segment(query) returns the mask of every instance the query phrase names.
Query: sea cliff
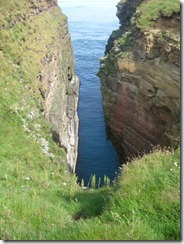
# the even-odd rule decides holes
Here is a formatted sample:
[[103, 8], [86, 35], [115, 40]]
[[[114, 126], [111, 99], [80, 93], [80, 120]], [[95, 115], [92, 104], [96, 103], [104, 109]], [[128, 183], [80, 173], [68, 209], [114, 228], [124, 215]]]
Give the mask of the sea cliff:
[[[78, 119], [76, 114], [78, 95], [78, 80], [75, 75], [72, 49], [67, 27], [67, 20], [58, 7], [55, 1], [31, 0], [0, 0], [0, 236], [0, 240], [31, 241], [38, 240], [42, 241], [67, 240], [75, 241], [114, 240], [160, 240], [177, 241], [181, 240], [181, 217], [180, 150], [156, 150], [152, 153], [136, 159], [122, 167], [114, 184], [110, 186], [109, 178], [105, 177], [105, 185], [95, 190], [95, 175], [92, 179], [92, 189], [77, 184], [77, 177], [69, 172], [66, 162], [74, 169], [75, 153], [77, 146], [77, 135]], [[109, 102], [114, 101], [114, 94], [119, 95], [123, 88], [122, 72], [116, 70], [120, 76], [118, 81], [113, 65], [109, 65], [106, 72], [113, 73], [107, 89], [112, 97], [107, 97]], [[173, 59], [178, 46], [176, 41], [169, 57], [175, 68], [178, 59]], [[136, 76], [131, 67], [130, 78]], [[158, 65], [163, 69], [163, 62], [161, 58]], [[133, 85], [128, 87], [127, 91], [134, 87], [135, 79]], [[173, 78], [178, 73], [173, 69]], [[112, 82], [118, 83], [117, 90]], [[113, 116], [113, 111], [109, 111], [109, 115]], [[109, 50], [113, 51], [113, 43]], [[128, 39], [126, 43], [130, 43], [131, 39]], [[128, 77], [127, 70], [124, 75]], [[148, 58], [144, 57], [147, 64]], [[154, 76], [151, 80], [156, 81]], [[144, 92], [148, 92], [145, 87]], [[138, 102], [137, 106], [141, 107]]]
[[128, 157], [136, 156], [148, 152], [158, 145], [162, 146], [171, 146], [175, 147], [179, 144], [180, 130], [180, 5], [179, 1], [169, 1], [161, 4], [159, 0], [146, 1], [128, 0], [121, 0], [117, 6], [117, 15], [120, 20], [121, 25], [119, 29], [113, 32], [106, 47], [105, 57], [101, 59], [100, 70], [98, 74], [101, 79], [101, 87], [103, 98], [103, 102], [107, 132], [118, 152], [122, 161], [126, 161]]
[[[1, 73], [1, 111], [9, 109], [10, 113], [14, 113], [16, 118], [19, 118], [22, 122], [22, 128], [30, 139], [36, 141], [50, 158], [54, 157], [54, 151], [50, 149], [47, 137], [51, 137], [60, 147], [65, 149], [66, 153], [66, 161], [73, 172], [75, 169], [77, 156], [78, 140], [78, 122], [77, 109], [78, 99], [79, 81], [75, 73], [73, 51], [70, 36], [68, 32], [67, 17], [62, 13], [55, 0], [33, 0], [11, 1], [7, 2], [1, 1], [0, 6], [0, 18], [1, 22], [0, 29], [0, 51]], [[46, 133], [43, 124], [49, 124], [50, 128]]]

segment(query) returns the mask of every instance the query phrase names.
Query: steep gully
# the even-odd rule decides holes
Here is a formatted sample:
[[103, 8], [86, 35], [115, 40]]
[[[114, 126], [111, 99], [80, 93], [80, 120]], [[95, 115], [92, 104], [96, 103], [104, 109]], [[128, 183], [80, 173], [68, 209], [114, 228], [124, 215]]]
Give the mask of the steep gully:
[[[112, 34], [107, 45], [105, 58], [101, 60], [101, 68], [98, 74], [101, 79], [104, 111], [107, 130], [110, 137], [117, 150], [122, 162], [126, 162], [128, 157], [135, 156], [151, 150], [155, 146], [159, 144], [162, 146], [177, 146], [179, 138], [179, 115], [180, 109], [179, 102], [180, 98], [179, 87], [179, 62], [179, 15], [172, 15], [172, 20], [168, 26], [168, 20], [163, 18], [156, 22], [153, 28], [146, 32], [142, 32], [134, 26], [131, 26], [130, 20], [136, 9], [136, 0], [124, 1], [118, 4], [118, 11], [117, 15], [120, 19], [121, 27], [119, 30], [120, 36]], [[97, 174], [89, 171], [90, 165], [86, 156], [81, 164], [81, 158], [85, 153], [88, 157], [90, 152], [86, 150], [88, 145], [97, 144], [98, 140], [95, 134], [89, 133], [94, 125], [96, 130], [95, 120], [87, 114], [88, 121], [84, 119], [81, 123], [86, 122], [90, 123], [85, 125], [86, 129], [82, 135], [80, 126], [79, 132], [83, 153], [80, 153], [80, 139], [79, 142], [79, 153], [76, 171], [80, 179], [84, 178], [83, 172], [88, 172], [87, 181], [89, 179], [90, 174]], [[123, 55], [121, 48], [114, 44], [114, 40], [126, 37], [125, 30], [127, 31], [131, 41], [123, 47]], [[99, 169], [103, 165], [100, 165], [96, 150], [99, 147], [92, 147], [94, 158], [89, 159], [97, 162]], [[82, 69], [89, 72], [88, 67], [83, 63], [89, 59], [91, 52], [83, 56]], [[75, 39], [74, 44], [79, 50], [81, 43], [84, 47], [87, 43], [81, 39], [79, 40]], [[81, 92], [81, 100], [84, 104], [90, 97], [90, 92], [85, 98]], [[87, 39], [88, 51], [90, 48], [90, 43]], [[86, 76], [82, 82], [85, 87]], [[78, 64], [80, 55], [76, 55]], [[122, 33], [121, 28], [124, 28], [124, 34]], [[96, 140], [92, 141], [93, 135]], [[107, 152], [102, 150], [104, 155]], [[85, 53], [86, 49], [81, 52]], [[81, 165], [80, 169], [77, 167]]]
[[[2, 24], [0, 28], [6, 41], [15, 42], [20, 52], [25, 54], [25, 59], [12, 55], [12, 60], [19, 68], [20, 80], [31, 79], [30, 85], [26, 80], [31, 96], [35, 99], [40, 112], [40, 116], [44, 116], [50, 124], [54, 141], [66, 150], [67, 162], [72, 172], [76, 171], [80, 178], [84, 178], [82, 174], [87, 171], [86, 183], [92, 173], [100, 177], [105, 175], [113, 177], [118, 167], [118, 161], [111, 143], [106, 139], [102, 103], [100, 91], [100, 83], [95, 74], [98, 72], [99, 57], [103, 55], [103, 51], [107, 40], [114, 27], [109, 14], [116, 15], [112, 11], [112, 5], [106, 13], [106, 19], [102, 14], [104, 10], [104, 3], [100, 6], [84, 6], [72, 10], [71, 5], [68, 9], [75, 12], [69, 16], [78, 16], [74, 22], [79, 26], [73, 26], [72, 34], [75, 38], [73, 40], [75, 48], [78, 52], [76, 56], [77, 63], [76, 67], [77, 73], [86, 72], [84, 77], [82, 73], [79, 105], [83, 104], [85, 111], [79, 110], [79, 116], [81, 116], [78, 165], [81, 165], [82, 172], [76, 166], [78, 143], [78, 128], [79, 122], [77, 112], [79, 81], [75, 73], [73, 50], [70, 36], [68, 30], [68, 22], [66, 16], [62, 14], [56, 0], [43, 0], [35, 1], [29, 0], [25, 6], [20, 1], [15, 5], [3, 5], [6, 11], [14, 7], [16, 11], [14, 16], [9, 15], [1, 17]], [[121, 25], [120, 29], [111, 35], [106, 50], [106, 56], [101, 61], [99, 76], [101, 80], [105, 121], [109, 136], [123, 161], [129, 156], [148, 152], [157, 144], [164, 146], [170, 145], [175, 146], [179, 143], [180, 125], [180, 12], [174, 13], [168, 18], [161, 16], [148, 31], [142, 31], [135, 25], [130, 23], [130, 19], [135, 11], [136, 2], [149, 2], [145, 0], [122, 0], [118, 5], [118, 15]], [[29, 38], [21, 37], [11, 41], [11, 36], [4, 33], [18, 32], [29, 33]], [[1, 56], [8, 51], [5, 44], [0, 49]], [[29, 78], [27, 67], [34, 70], [33, 75]], [[46, 21], [50, 19], [50, 27], [48, 32]], [[46, 22], [46, 31], [39, 27]], [[97, 168], [91, 171], [90, 162]], [[112, 28], [107, 35], [107, 28]], [[122, 46], [122, 39], [127, 44]], [[37, 68], [32, 60], [36, 60]], [[106, 2], [105, 7], [110, 3]], [[40, 50], [36, 50], [37, 45]]]
[[105, 174], [112, 182], [117, 174], [119, 167], [119, 162], [117, 154], [111, 142], [106, 137], [104, 117], [100, 87], [100, 81], [96, 74], [99, 69], [99, 58], [104, 55], [104, 49], [109, 36], [113, 29], [117, 28], [118, 24], [118, 21], [115, 15], [116, 11], [115, 3], [111, 3], [106, 4], [106, 11], [108, 18], [106, 19], [102, 18], [101, 12], [104, 11], [104, 4], [88, 2], [83, 2], [76, 4], [62, 1], [61, 7], [63, 11], [68, 17], [70, 33], [74, 47], [74, 51], [76, 64], [76, 72], [81, 82], [78, 111], [80, 121], [79, 132], [79, 139], [78, 158], [76, 166], [76, 173], [79, 183], [83, 178], [86, 186], [90, 180], [92, 175], [96, 175], [96, 181], [101, 180], [101, 185], [103, 184]]

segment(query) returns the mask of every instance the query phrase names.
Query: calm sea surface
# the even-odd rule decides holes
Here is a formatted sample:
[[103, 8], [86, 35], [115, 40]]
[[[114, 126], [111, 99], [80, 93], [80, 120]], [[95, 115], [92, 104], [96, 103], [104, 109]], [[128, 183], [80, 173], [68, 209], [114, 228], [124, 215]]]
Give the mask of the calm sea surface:
[[81, 82], [80, 91], [80, 95], [78, 113], [80, 121], [79, 128], [79, 137], [78, 160], [76, 170], [76, 174], [80, 182], [82, 178], [87, 186], [91, 176], [95, 174], [97, 179], [101, 178], [102, 185], [105, 174], [113, 181], [117, 174], [119, 165], [117, 154], [111, 142], [106, 139], [104, 117], [101, 92], [100, 89], [100, 81], [96, 74], [99, 69], [99, 58], [103, 56], [108, 39], [111, 32], [119, 27], [119, 22], [116, 16], [116, 7], [117, 1], [113, 0], [101, 1], [92, 1], [88, 0], [84, 1], [76, 0], [63, 0], [58, 2], [64, 13], [68, 16], [69, 28], [73, 44], [76, 68], [76, 72]]

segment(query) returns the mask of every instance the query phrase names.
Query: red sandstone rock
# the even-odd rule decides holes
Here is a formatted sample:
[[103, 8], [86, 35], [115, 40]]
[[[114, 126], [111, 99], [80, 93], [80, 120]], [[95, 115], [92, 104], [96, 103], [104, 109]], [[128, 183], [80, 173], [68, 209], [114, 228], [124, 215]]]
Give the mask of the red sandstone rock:
[[141, 31], [134, 26], [130, 26], [128, 34], [132, 40], [122, 47], [122, 44], [115, 42], [113, 46], [104, 59], [101, 60], [101, 68], [99, 73], [100, 79], [101, 77], [103, 101], [107, 131], [121, 158], [125, 160], [130, 156], [141, 154], [148, 152], [156, 145], [165, 146], [176, 146], [179, 140], [180, 132], [180, 37], [180, 21], [179, 14], [174, 14], [169, 20], [165, 18], [160, 18], [148, 32]]

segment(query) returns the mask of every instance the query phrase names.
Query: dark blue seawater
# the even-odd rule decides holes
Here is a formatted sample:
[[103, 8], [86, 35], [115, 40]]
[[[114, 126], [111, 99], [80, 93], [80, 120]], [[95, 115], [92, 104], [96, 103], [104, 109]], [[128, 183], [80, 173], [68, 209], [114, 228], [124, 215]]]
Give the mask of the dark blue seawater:
[[69, 28], [74, 48], [74, 52], [76, 68], [76, 73], [81, 81], [78, 113], [80, 121], [79, 128], [79, 138], [78, 159], [76, 169], [76, 174], [80, 182], [83, 178], [86, 186], [90, 180], [91, 175], [96, 175], [97, 182], [100, 177], [102, 185], [105, 174], [112, 181], [114, 180], [117, 174], [119, 166], [118, 157], [116, 152], [111, 142], [106, 137], [102, 99], [100, 88], [100, 81], [96, 74], [99, 69], [99, 58], [104, 56], [105, 46], [110, 35], [113, 30], [118, 28], [119, 24], [116, 14], [116, 7], [117, 1], [113, 0], [108, 1], [92, 1], [88, 0], [84, 1], [76, 0], [63, 0], [58, 2], [64, 13], [68, 16]]

